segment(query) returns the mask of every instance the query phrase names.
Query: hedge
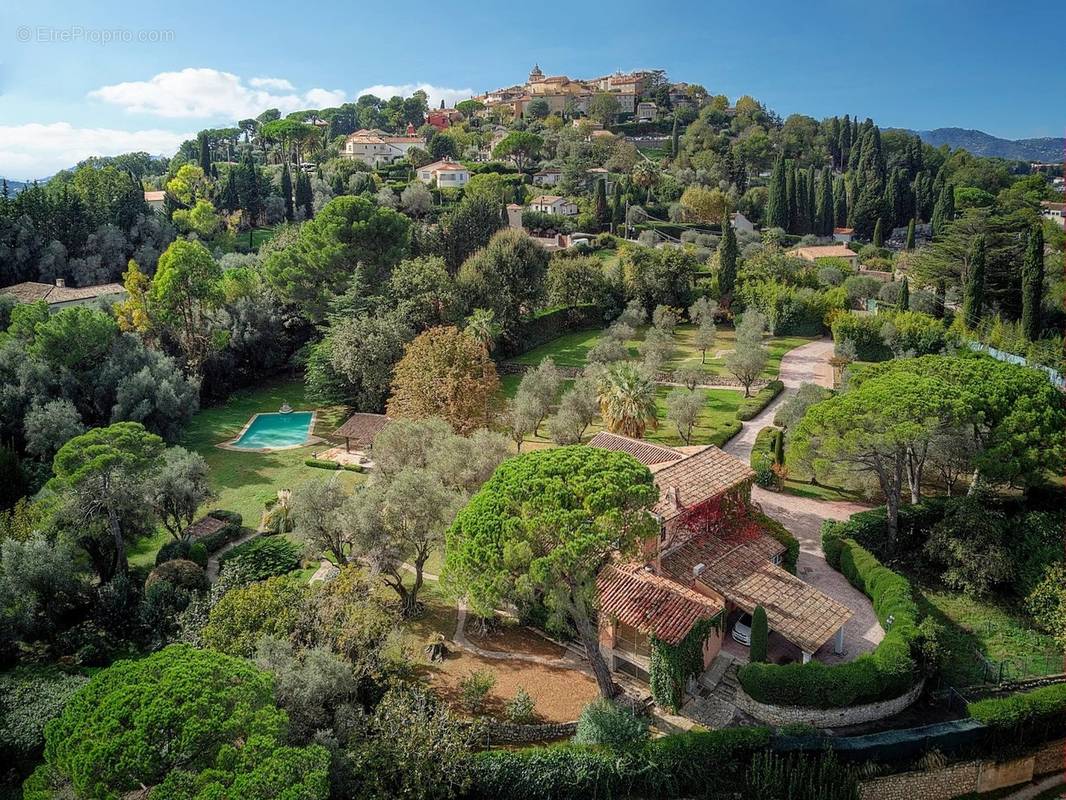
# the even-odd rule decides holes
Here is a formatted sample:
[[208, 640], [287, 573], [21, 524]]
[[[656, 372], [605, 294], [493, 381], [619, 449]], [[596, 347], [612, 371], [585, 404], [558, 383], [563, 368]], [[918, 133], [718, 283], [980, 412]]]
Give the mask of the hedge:
[[259, 580], [288, 573], [299, 566], [299, 548], [283, 536], [277, 535], [262, 535], [236, 546], [222, 555], [219, 560], [223, 568], [228, 562], [239, 561], [246, 571], [248, 580]]
[[710, 443], [718, 447], [722, 447], [727, 442], [742, 430], [742, 424], [739, 420], [735, 419], [729, 421], [722, 427], [714, 432], [710, 438]]
[[747, 767], [754, 754], [770, 746], [770, 732], [767, 728], [752, 727], [710, 731], [688, 732], [659, 738], [623, 751], [569, 744], [513, 750], [495, 750], [478, 753], [472, 759], [472, 785], [467, 797], [501, 800], [587, 800], [591, 798], [665, 798], [705, 796], [712, 787], [716, 794], [742, 788]]
[[751, 420], [768, 406], [784, 389], [784, 383], [780, 380], [774, 380], [754, 395], [744, 400], [736, 413], [736, 419], [744, 421]]
[[341, 465], [337, 462], [324, 459], [309, 458], [304, 461], [304, 465], [315, 468], [329, 470], [339, 470]]
[[1023, 738], [1029, 733], [1038, 733], [1041, 738], [1051, 733], [1066, 729], [1066, 684], [1055, 684], [1002, 697], [989, 698], [969, 703], [967, 707], [970, 716], [992, 729], [993, 736], [1006, 739]]
[[881, 332], [885, 321], [874, 315], [861, 316], [853, 313], [839, 314], [832, 324], [832, 336], [837, 347], [846, 342], [850, 342], [854, 345], [856, 359], [862, 361], [883, 361], [892, 358], [892, 351], [884, 342]]
[[219, 509], [208, 512], [207, 516], [217, 519], [226, 523], [224, 527], [212, 534], [196, 539], [196, 542], [202, 544], [206, 549], [208, 553], [214, 553], [230, 542], [240, 537], [242, 529], [243, 520], [242, 515], [236, 512]]
[[919, 614], [910, 583], [902, 576], [885, 567], [868, 551], [853, 540], [837, 538], [834, 524], [828, 522], [823, 528], [823, 550], [830, 565], [840, 570], [851, 583], [870, 598], [879, 620], [886, 629], [885, 637], [875, 650], [847, 663], [830, 666], [817, 661], [784, 665], [750, 664], [741, 668], [738, 678], [745, 691], [759, 703], [824, 708], [835, 708], [880, 701], [900, 696], [913, 686], [917, 675], [917, 666], [911, 651], [917, 632]]
[[606, 323], [602, 309], [594, 304], [581, 304], [583, 305], [564, 306], [547, 309], [521, 322], [512, 337], [503, 343], [506, 357], [518, 356], [568, 332], [603, 327]]

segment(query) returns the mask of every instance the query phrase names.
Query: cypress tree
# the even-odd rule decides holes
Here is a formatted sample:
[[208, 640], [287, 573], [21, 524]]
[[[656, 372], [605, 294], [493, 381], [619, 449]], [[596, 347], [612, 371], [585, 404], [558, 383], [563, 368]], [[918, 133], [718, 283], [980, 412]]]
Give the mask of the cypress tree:
[[1031, 341], [1038, 339], [1041, 331], [1041, 312], [1044, 278], [1044, 240], [1042, 226], [1037, 222], [1029, 231], [1027, 246], [1022, 268], [1022, 311], [1021, 324], [1024, 335]]
[[907, 229], [905, 245], [905, 249], [909, 251], [913, 250], [915, 246], [915, 219], [912, 217], [909, 221]]
[[677, 118], [675, 117], [672, 128], [671, 139], [671, 158], [676, 159], [679, 152], [679, 126]]
[[762, 605], [757, 605], [753, 611], [750, 638], [749, 658], [751, 663], [763, 663], [767, 662], [768, 626], [766, 613]]
[[785, 178], [787, 205], [788, 210], [787, 219], [788, 221], [785, 227], [786, 231], [795, 234], [797, 227], [798, 212], [797, 193], [797, 176], [794, 162], [789, 161], [786, 167]]
[[614, 185], [612, 203], [612, 221], [616, 233], [618, 228], [624, 221], [625, 210], [623, 201], [621, 180], [617, 180]]
[[766, 227], [771, 228], [778, 228], [787, 229], [789, 222], [788, 200], [786, 190], [785, 164], [783, 155], [776, 160], [772, 171], [769, 188], [766, 212]]
[[939, 319], [944, 319], [945, 310], [946, 285], [943, 277], [936, 282], [934, 296], [934, 309], [933, 316]]
[[931, 221], [932, 227], [932, 232], [935, 237], [943, 234], [948, 224], [954, 220], [955, 213], [954, 208], [954, 188], [952, 184], [946, 182], [941, 189], [939, 197], [934, 208]]
[[903, 220], [903, 195], [902, 178], [898, 168], [894, 168], [889, 176], [884, 195], [884, 204], [889, 230], [894, 229]]
[[784, 466], [784, 430], [780, 430], [776, 432], [774, 443], [774, 463], [780, 466]]
[[302, 211], [305, 219], [311, 219], [313, 215], [313, 196], [309, 178], [306, 173], [301, 170], [297, 177], [295, 189], [295, 206]]
[[833, 217], [834, 227], [846, 227], [848, 220], [848, 210], [847, 195], [844, 176], [840, 175], [834, 180], [833, 199]]
[[880, 142], [879, 130], [871, 125], [863, 137], [862, 150], [855, 177], [858, 197], [854, 204], [853, 219], [852, 225], [855, 229], [856, 235], [865, 239], [870, 238], [877, 221], [884, 213], [885, 167]]
[[808, 199], [809, 195], [807, 174], [805, 170], [798, 170], [795, 177], [796, 198], [795, 233], [801, 235], [809, 234], [812, 229]]
[[883, 240], [882, 219], [878, 217], [875, 224], [873, 234], [873, 238], [872, 240], [875, 247], [883, 247]]
[[852, 142], [852, 133], [850, 115], [845, 115], [841, 124], [838, 145], [840, 156], [838, 167], [842, 172], [846, 169], [849, 159]]
[[819, 234], [819, 229], [816, 221], [818, 207], [816, 203], [816, 173], [813, 167], [807, 170], [806, 179], [806, 185], [807, 189], [806, 198], [806, 211], [809, 227], [808, 233]]
[[905, 311], [909, 310], [910, 304], [910, 300], [909, 283], [908, 278], [904, 276], [901, 286], [901, 290], [898, 304], [900, 311]]
[[603, 227], [610, 221], [610, 213], [607, 204], [605, 185], [605, 180], [602, 179], [597, 181], [594, 196], [594, 216], [599, 226]]
[[226, 211], [231, 212], [235, 211], [240, 205], [240, 201], [236, 183], [235, 174], [236, 170], [230, 170], [224, 183], [220, 194], [219, 203], [220, 207]]
[[963, 318], [967, 328], [972, 329], [976, 328], [981, 318], [984, 300], [986, 256], [986, 246], [985, 235], [976, 237], [971, 254], [969, 268], [964, 289], [964, 295], [962, 307]]
[[286, 221], [290, 222], [294, 221], [293, 189], [290, 172], [287, 163], [284, 163], [281, 175], [281, 189], [282, 197], [284, 202], [285, 216]]
[[817, 201], [817, 232], [824, 236], [832, 235], [835, 217], [834, 206], [833, 183], [830, 168], [824, 168], [821, 173]]
[[734, 289], [737, 272], [738, 249], [735, 232], [729, 221], [730, 213], [727, 207], [723, 227], [723, 234], [719, 244], [719, 290], [722, 297], [730, 295]]
[[212, 175], [212, 168], [210, 154], [210, 150], [207, 136], [202, 132], [199, 136], [199, 158], [200, 166], [206, 176]]

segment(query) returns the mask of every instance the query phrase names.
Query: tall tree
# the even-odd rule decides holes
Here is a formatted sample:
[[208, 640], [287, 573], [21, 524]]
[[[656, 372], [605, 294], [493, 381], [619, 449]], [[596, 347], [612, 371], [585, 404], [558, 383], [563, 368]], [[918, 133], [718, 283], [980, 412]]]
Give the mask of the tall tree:
[[962, 309], [963, 318], [967, 328], [972, 329], [976, 328], [981, 318], [984, 302], [986, 257], [986, 239], [983, 235], [976, 238], [974, 243], [964, 289]]
[[883, 235], [882, 218], [878, 217], [874, 226], [872, 242], [874, 246], [879, 248], [883, 246]]
[[313, 195], [309, 176], [301, 170], [297, 178], [295, 190], [295, 201], [296, 207], [302, 212], [304, 220], [309, 220], [314, 216], [313, 205]]
[[848, 224], [848, 199], [844, 176], [839, 176], [834, 180], [833, 199], [833, 217], [834, 227], [846, 227]]
[[596, 182], [593, 205], [593, 213], [597, 223], [601, 229], [606, 226], [610, 219], [609, 209], [607, 203], [605, 185], [606, 181], [602, 179]]
[[203, 171], [205, 175], [210, 175], [212, 167], [211, 163], [210, 146], [209, 139], [206, 132], [202, 132], [198, 135], [199, 151], [199, 159], [200, 167]]
[[910, 302], [909, 279], [904, 275], [901, 285], [901, 289], [898, 304], [898, 306], [901, 311], [905, 311], [909, 310]]
[[815, 232], [823, 236], [831, 236], [835, 226], [834, 207], [833, 184], [831, 170], [824, 167], [821, 172], [817, 196], [817, 207]]
[[280, 184], [281, 192], [284, 205], [285, 220], [291, 223], [294, 219], [294, 211], [293, 188], [290, 172], [287, 161], [283, 166]]
[[539, 599], [548, 609], [553, 627], [573, 627], [584, 647], [603, 698], [612, 698], [617, 691], [599, 647], [595, 618], [597, 574], [614, 558], [634, 555], [643, 541], [656, 533], [655, 521], [647, 511], [658, 497], [650, 471], [627, 454], [576, 445], [531, 452], [505, 461], [458, 515], [446, 539], [445, 578], [466, 596], [473, 611], [489, 617], [503, 601], [526, 606]]
[[614, 234], [617, 234], [625, 218], [625, 210], [622, 191], [622, 180], [616, 180], [614, 185], [611, 208], [611, 220]]
[[735, 232], [729, 218], [728, 208], [723, 225], [723, 234], [719, 244], [718, 254], [719, 258], [719, 291], [722, 298], [731, 296], [734, 289], [737, 275], [738, 247]]
[[915, 219], [913, 216], [909, 221], [907, 229], [905, 244], [905, 249], [909, 251], [913, 250], [915, 246]]
[[679, 152], [679, 123], [675, 114], [672, 128], [671, 137], [671, 158], [676, 159]]
[[780, 155], [774, 164], [770, 180], [766, 211], [766, 228], [779, 228], [787, 230], [789, 226], [789, 207], [786, 183], [784, 155]]
[[933, 210], [931, 221], [933, 237], [942, 236], [955, 217], [954, 190], [953, 184], [945, 183], [942, 188]]
[[1023, 333], [1031, 341], [1037, 340], [1041, 332], [1041, 311], [1044, 288], [1044, 239], [1042, 226], [1038, 223], [1032, 226], [1028, 235], [1027, 246], [1022, 268], [1022, 311], [1021, 324]]
[[173, 242], [161, 256], [148, 294], [149, 314], [152, 321], [171, 333], [181, 348], [190, 372], [198, 375], [213, 345], [207, 320], [209, 313], [219, 306], [223, 299], [221, 286], [222, 270], [206, 248], [200, 242], [178, 239]]

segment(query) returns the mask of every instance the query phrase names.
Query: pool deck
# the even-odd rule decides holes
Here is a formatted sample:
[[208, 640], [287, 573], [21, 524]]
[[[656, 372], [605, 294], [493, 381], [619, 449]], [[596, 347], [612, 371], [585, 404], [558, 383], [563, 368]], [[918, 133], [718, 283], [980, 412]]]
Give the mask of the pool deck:
[[[236, 446], [236, 442], [240, 440], [249, 429], [258, 417], [264, 414], [279, 414], [283, 412], [258, 412], [252, 416], [237, 435], [232, 439], [222, 443], [216, 444], [217, 448], [231, 451], [247, 453], [268, 453], [296, 449], [324, 442], [326, 440], [313, 434], [317, 423], [318, 410], [310, 410], [311, 417], [308, 427], [308, 434], [302, 443], [277, 447], [256, 447], [252, 448]], [[288, 413], [301, 413], [294, 410]]]

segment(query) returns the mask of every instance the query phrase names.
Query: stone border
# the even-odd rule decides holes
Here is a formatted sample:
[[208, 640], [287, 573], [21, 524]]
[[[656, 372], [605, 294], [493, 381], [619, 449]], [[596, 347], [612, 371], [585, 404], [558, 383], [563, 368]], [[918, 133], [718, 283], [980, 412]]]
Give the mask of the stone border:
[[764, 723], [777, 726], [803, 724], [818, 728], [844, 727], [883, 719], [899, 713], [914, 703], [922, 693], [925, 683], [924, 678], [906, 693], [896, 698], [867, 704], [835, 708], [817, 708], [798, 706], [783, 706], [760, 703], [745, 692], [742, 686], [737, 686], [735, 702], [739, 710]]
[[[267, 414], [278, 414], [282, 412], [258, 412], [252, 416], [233, 439], [215, 445], [217, 448], [234, 452], [251, 453], [269, 453], [296, 449], [324, 442], [326, 440], [313, 434], [317, 423], [317, 409], [311, 411], [311, 417], [305, 439], [303, 443], [278, 447], [268, 447], [256, 448], [238, 447], [234, 444], [240, 440], [258, 417]], [[289, 413], [302, 413], [295, 410]]]
[[487, 721], [484, 730], [484, 741], [489, 745], [512, 745], [531, 744], [559, 740], [572, 737], [576, 732], [578, 722], [520, 724], [496, 721]]

